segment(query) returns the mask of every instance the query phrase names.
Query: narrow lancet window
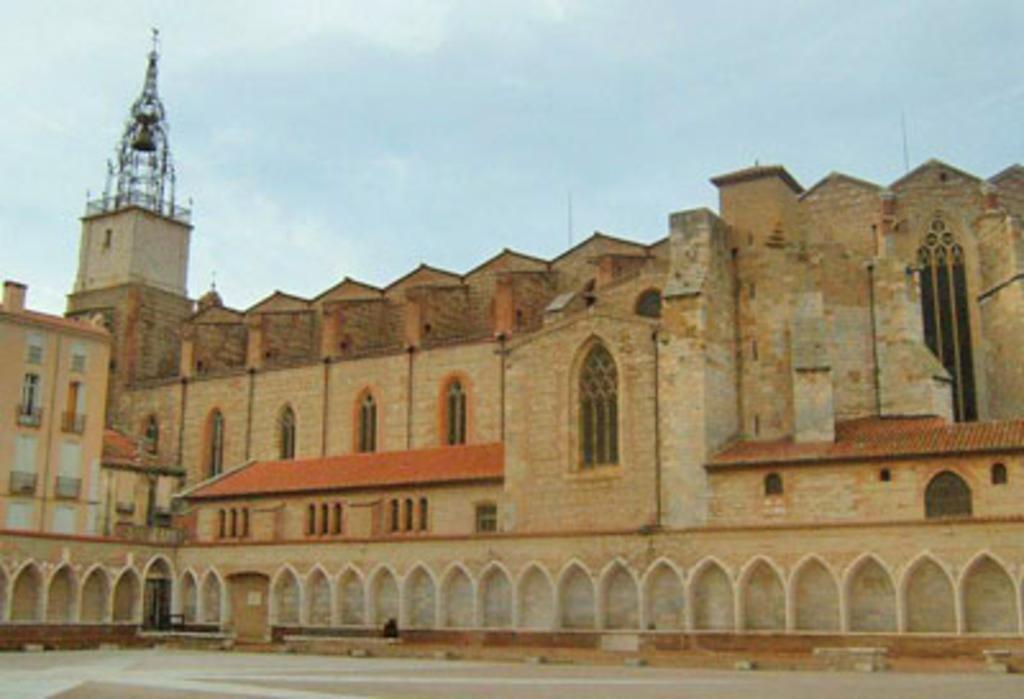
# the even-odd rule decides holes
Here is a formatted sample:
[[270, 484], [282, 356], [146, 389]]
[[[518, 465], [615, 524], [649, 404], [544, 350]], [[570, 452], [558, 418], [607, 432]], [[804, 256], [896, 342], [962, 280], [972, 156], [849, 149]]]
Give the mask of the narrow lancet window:
[[613, 358], [603, 345], [597, 344], [591, 348], [583, 362], [579, 382], [579, 409], [580, 463], [583, 468], [591, 468], [595, 466], [617, 464], [618, 458], [617, 372]]
[[969, 302], [963, 249], [941, 219], [936, 219], [932, 223], [918, 254], [921, 286], [921, 300], [925, 341], [944, 366], [952, 379], [953, 412], [957, 421], [971, 421], [977, 419], [969, 311]]

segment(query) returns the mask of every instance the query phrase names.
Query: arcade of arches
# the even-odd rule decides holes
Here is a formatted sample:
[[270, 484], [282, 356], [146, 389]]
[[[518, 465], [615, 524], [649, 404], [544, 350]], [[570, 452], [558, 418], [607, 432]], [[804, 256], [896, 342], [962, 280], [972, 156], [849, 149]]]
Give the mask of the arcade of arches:
[[29, 561], [0, 570], [0, 602], [4, 623], [127, 624], [156, 627], [164, 603], [190, 627], [232, 630], [243, 638], [264, 638], [272, 627], [380, 627], [391, 618], [406, 629], [489, 629], [678, 632], [730, 631], [745, 632], [1021, 635], [1023, 582], [1018, 567], [983, 549], [959, 565], [924, 551], [896, 565], [868, 551], [842, 564], [811, 553], [784, 567], [770, 556], [756, 555], [737, 565], [707, 556], [687, 567], [666, 556], [642, 566], [617, 557], [596, 568], [574, 558], [554, 566], [538, 560], [511, 567], [496, 560], [479, 566], [453, 562], [435, 566], [418, 561], [401, 570], [384, 563], [367, 566], [315, 564], [306, 568], [286, 563], [266, 572], [223, 573], [215, 566], [177, 570], [165, 556], [120, 569], [96, 565], [86, 569], [66, 561], [56, 566]]

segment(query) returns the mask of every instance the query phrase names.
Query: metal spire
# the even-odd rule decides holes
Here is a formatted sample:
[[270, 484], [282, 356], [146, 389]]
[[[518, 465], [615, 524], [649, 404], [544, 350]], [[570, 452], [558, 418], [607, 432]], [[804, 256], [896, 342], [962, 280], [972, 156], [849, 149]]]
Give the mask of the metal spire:
[[141, 93], [132, 105], [114, 161], [108, 169], [108, 183], [103, 200], [87, 204], [87, 213], [107, 212], [130, 206], [137, 206], [171, 218], [187, 221], [191, 213], [175, 205], [175, 174], [169, 146], [166, 113], [158, 94], [159, 31], [154, 28], [144, 83]]

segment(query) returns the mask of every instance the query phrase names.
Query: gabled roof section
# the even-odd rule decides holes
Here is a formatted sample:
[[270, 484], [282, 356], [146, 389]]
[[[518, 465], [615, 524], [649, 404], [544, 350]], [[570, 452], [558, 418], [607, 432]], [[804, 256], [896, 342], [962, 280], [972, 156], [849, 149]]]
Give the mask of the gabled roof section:
[[194, 500], [327, 491], [359, 490], [383, 488], [502, 481], [504, 476], [504, 446], [499, 443], [477, 445], [451, 446], [396, 452], [362, 453], [294, 460], [253, 462], [198, 485], [183, 496]]
[[971, 453], [1024, 451], [1024, 420], [949, 424], [937, 417], [883, 418], [872, 417], [836, 423], [836, 441], [796, 443], [792, 439], [739, 442], [712, 457], [708, 464], [709, 469], [750, 466], [852, 461], [923, 456], [955, 456]]
[[908, 183], [925, 175], [930, 172], [940, 169], [946, 170], [970, 181], [981, 182], [980, 178], [972, 174], [950, 165], [942, 161], [933, 158], [928, 160], [902, 177], [892, 183], [889, 188], [895, 190], [904, 186]]
[[310, 306], [310, 302], [300, 297], [277, 290], [245, 311], [246, 314], [289, 311], [297, 311], [308, 310]]
[[380, 288], [351, 278], [346, 276], [342, 281], [318, 295], [311, 301], [315, 303], [327, 301], [357, 299], [361, 300], [379, 298], [384, 293]]
[[1020, 164], [1013, 164], [988, 179], [989, 183], [997, 184], [1001, 181], [1008, 179], [1024, 179], [1024, 167]]
[[718, 188], [759, 179], [776, 177], [782, 180], [796, 194], [800, 194], [805, 190], [794, 177], [781, 165], [757, 165], [712, 177], [710, 181]]
[[804, 199], [814, 195], [817, 192], [831, 186], [847, 185], [861, 188], [873, 191], [880, 191], [884, 188], [877, 184], [839, 172], [833, 171], [820, 180], [802, 194], [800, 195], [800, 199]]
[[611, 252], [618, 252], [624, 254], [645, 254], [648, 249], [647, 245], [634, 241], [609, 235], [596, 230], [591, 236], [578, 243], [553, 259], [549, 265], [553, 267], [568, 257], [577, 255], [584, 252], [593, 250], [592, 255], [596, 255]]
[[243, 312], [225, 307], [213, 306], [194, 313], [189, 319], [190, 322], [198, 324], [230, 324], [243, 322], [245, 314]]
[[418, 267], [393, 282], [384, 288], [384, 294], [391, 295], [401, 292], [405, 287], [420, 285], [453, 285], [462, 283], [461, 276], [452, 272], [421, 263]]
[[546, 260], [505, 248], [501, 252], [478, 265], [464, 275], [462, 279], [468, 279], [473, 276], [483, 273], [490, 272], [519, 271], [549, 271], [550, 265]]
[[84, 319], [57, 316], [27, 309], [15, 312], [7, 311], [0, 303], [0, 319], [6, 319], [40, 326], [59, 331], [67, 331], [92, 337], [99, 340], [111, 341], [110, 334], [103, 326]]

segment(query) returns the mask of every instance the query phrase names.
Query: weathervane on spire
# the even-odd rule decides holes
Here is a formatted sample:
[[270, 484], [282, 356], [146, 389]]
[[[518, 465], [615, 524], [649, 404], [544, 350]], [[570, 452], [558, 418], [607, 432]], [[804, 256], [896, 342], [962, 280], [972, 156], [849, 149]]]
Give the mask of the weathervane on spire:
[[142, 91], [132, 105], [114, 160], [108, 168], [108, 179], [103, 199], [87, 204], [87, 213], [111, 211], [130, 206], [137, 206], [171, 218], [188, 221], [190, 211], [175, 205], [175, 173], [169, 146], [166, 114], [157, 89], [160, 32], [155, 26], [152, 30], [152, 48], [150, 52]]

